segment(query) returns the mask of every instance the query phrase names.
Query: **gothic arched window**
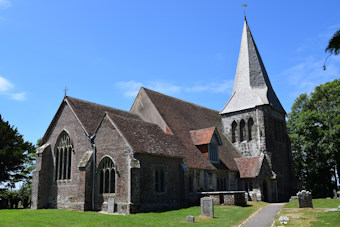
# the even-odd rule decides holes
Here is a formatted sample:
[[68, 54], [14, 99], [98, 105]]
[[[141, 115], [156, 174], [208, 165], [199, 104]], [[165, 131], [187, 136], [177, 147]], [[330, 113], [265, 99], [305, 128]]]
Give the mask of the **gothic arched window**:
[[66, 131], [62, 131], [59, 136], [56, 143], [55, 148], [55, 179], [58, 180], [71, 179], [71, 168], [72, 158], [73, 144], [67, 132]]
[[237, 123], [234, 121], [233, 120], [232, 127], [232, 143], [236, 142], [236, 133]]
[[240, 142], [244, 141], [245, 139], [245, 133], [246, 135], [245, 126], [245, 121], [242, 119], [240, 123]]
[[115, 193], [115, 177], [116, 179], [115, 172], [115, 167], [113, 162], [111, 158], [107, 157], [104, 157], [99, 164], [98, 168], [99, 178], [99, 187], [100, 191], [99, 191], [101, 194], [106, 193]]
[[252, 118], [251, 117], [248, 121], [248, 139], [250, 142], [253, 138], [252, 136], [253, 130], [253, 128], [254, 122]]

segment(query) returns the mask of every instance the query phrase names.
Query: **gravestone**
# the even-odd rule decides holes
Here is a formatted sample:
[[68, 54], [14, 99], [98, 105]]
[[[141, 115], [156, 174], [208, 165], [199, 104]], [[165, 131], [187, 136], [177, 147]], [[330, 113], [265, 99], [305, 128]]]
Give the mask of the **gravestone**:
[[214, 215], [213, 198], [207, 197], [202, 197], [200, 203], [201, 201], [201, 215], [204, 216], [212, 217], [213, 219]]
[[193, 223], [194, 223], [194, 216], [187, 216], [186, 218], [186, 222]]
[[115, 199], [113, 198], [109, 198], [108, 201], [108, 208], [107, 212], [110, 213], [114, 213], [115, 201]]
[[311, 192], [304, 190], [301, 191], [297, 193], [299, 208], [313, 208], [312, 201], [312, 196]]

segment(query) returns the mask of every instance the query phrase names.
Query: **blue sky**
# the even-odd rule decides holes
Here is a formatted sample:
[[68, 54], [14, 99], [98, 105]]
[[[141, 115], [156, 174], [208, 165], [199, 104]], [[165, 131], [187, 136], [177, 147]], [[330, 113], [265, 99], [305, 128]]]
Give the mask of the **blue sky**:
[[[242, 1], [204, 0], [123, 0], [73, 1], [31, 0], [0, 0], [0, 113], [4, 119], [16, 127], [26, 140], [36, 143], [37, 139], [42, 137], [63, 99], [65, 85], [70, 96], [129, 111], [140, 85], [178, 98], [217, 110], [221, 110], [230, 97], [238, 58], [243, 24], [243, 14]], [[330, 57], [327, 62], [327, 70], [323, 72], [322, 67], [326, 55], [324, 51], [328, 41], [336, 30], [340, 28], [340, 0], [323, 1], [261, 0], [247, 2], [247, 20], [275, 91], [285, 109], [289, 112], [294, 100], [299, 94], [312, 91], [316, 85], [330, 81], [340, 77], [340, 57]]]

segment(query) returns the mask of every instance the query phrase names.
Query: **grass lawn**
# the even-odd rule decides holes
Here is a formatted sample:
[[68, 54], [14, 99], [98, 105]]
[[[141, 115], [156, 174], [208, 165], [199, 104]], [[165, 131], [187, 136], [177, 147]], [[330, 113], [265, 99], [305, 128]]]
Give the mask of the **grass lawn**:
[[[299, 209], [297, 200], [287, 203], [277, 216], [276, 215], [275, 222], [275, 226], [282, 226], [279, 221], [279, 216], [288, 216], [289, 220], [287, 225], [283, 226], [299, 226], [303, 227], [312, 226], [318, 227], [325, 226], [340, 226], [340, 211], [330, 212], [328, 208], [337, 208], [340, 204], [340, 200], [336, 199], [313, 199], [313, 205], [314, 209], [310, 208], [303, 208]], [[300, 218], [293, 219], [297, 216], [300, 216]]]
[[190, 215], [195, 216], [195, 226], [234, 226], [241, 223], [255, 211], [267, 205], [267, 203], [259, 202], [256, 203], [248, 202], [249, 206], [245, 207], [227, 206], [214, 206], [215, 218], [200, 217], [200, 208], [199, 206], [170, 211], [134, 214], [128, 215], [110, 215], [93, 212], [83, 212], [63, 210], [46, 209], [38, 210], [21, 209], [5, 210], [0, 210], [0, 226], [70, 226], [68, 225], [77, 226], [171, 226], [194, 225], [191, 223], [186, 223], [186, 216]]

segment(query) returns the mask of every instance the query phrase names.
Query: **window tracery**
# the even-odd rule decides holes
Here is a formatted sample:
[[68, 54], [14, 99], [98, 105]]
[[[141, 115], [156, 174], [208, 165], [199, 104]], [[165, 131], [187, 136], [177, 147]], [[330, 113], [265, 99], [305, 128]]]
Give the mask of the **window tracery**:
[[71, 179], [71, 168], [72, 158], [73, 144], [67, 132], [66, 131], [62, 131], [59, 136], [56, 143], [55, 148], [55, 180], [60, 180]]

